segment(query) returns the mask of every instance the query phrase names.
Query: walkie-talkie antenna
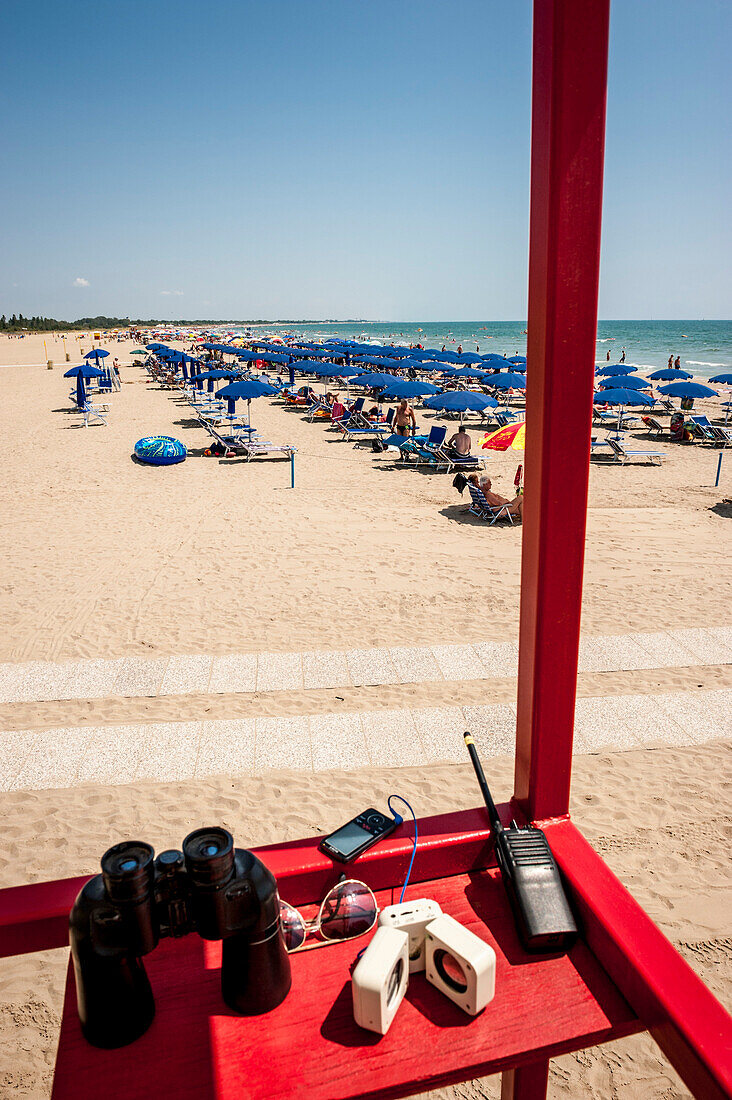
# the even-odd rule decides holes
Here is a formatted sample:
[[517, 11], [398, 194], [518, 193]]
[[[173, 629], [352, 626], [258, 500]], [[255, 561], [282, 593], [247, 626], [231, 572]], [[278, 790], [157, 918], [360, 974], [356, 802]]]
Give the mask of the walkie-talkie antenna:
[[480, 760], [477, 753], [472, 735], [467, 730], [464, 734], [464, 738], [488, 812], [491, 825], [496, 836], [503, 831], [503, 826], [488, 786]]

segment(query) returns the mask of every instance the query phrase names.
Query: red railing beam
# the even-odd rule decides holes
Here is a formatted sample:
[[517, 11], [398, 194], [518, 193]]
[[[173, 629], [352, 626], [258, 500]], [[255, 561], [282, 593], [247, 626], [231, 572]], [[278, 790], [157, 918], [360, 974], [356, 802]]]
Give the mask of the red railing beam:
[[555, 856], [570, 887], [582, 923], [583, 939], [695, 1096], [709, 1100], [728, 1100], [732, 1095], [732, 1018], [572, 823], [567, 820], [544, 823]]
[[560, 816], [568, 811], [584, 552], [597, 317], [609, 13], [609, 0], [534, 0], [534, 22], [526, 444], [526, 485], [523, 538], [515, 794], [530, 819]]

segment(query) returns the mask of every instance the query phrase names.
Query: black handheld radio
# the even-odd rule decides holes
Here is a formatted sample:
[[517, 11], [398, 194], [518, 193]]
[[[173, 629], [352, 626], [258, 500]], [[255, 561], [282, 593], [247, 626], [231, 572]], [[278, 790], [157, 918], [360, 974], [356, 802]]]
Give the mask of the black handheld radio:
[[514, 820], [508, 830], [504, 828], [487, 784], [472, 736], [466, 732], [464, 737], [485, 802], [494, 837], [497, 861], [514, 914], [520, 938], [526, 951], [548, 953], [567, 949], [578, 936], [577, 926], [568, 901], [557, 865], [544, 832], [536, 827], [519, 827]]

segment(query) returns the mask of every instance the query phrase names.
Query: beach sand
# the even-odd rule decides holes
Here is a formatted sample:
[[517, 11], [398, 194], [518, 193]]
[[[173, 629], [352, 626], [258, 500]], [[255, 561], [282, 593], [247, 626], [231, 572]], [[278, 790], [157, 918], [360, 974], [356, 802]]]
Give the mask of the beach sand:
[[[449, 477], [393, 468], [389, 458], [343, 444], [323, 427], [264, 400], [252, 403], [252, 420], [268, 440], [297, 445], [295, 490], [291, 490], [289, 464], [201, 458], [206, 438], [176, 394], [149, 384], [142, 369], [128, 365], [132, 343], [108, 345], [122, 363], [122, 389], [110, 397], [109, 426], [83, 429], [70, 409], [62, 341], [34, 337], [1, 341], [0, 370], [3, 428], [0, 438], [3, 576], [0, 580], [0, 661], [241, 653], [515, 640], [518, 623], [521, 529], [482, 525], [470, 518]], [[313, 774], [271, 772], [256, 780], [228, 776], [185, 782], [0, 793], [0, 883], [9, 885], [95, 871], [105, 846], [131, 833], [149, 839], [157, 849], [178, 844], [189, 828], [211, 821], [228, 826], [241, 846], [329, 831], [365, 803], [381, 804], [397, 788], [424, 814], [478, 804], [474, 777], [462, 764]], [[575, 757], [572, 814], [596, 848], [718, 996], [729, 991], [732, 885], [723, 842], [729, 835], [729, 744], [716, 742], [693, 748], [666, 747]], [[646, 440], [636, 440], [668, 454], [664, 466], [592, 467], [583, 614], [585, 636], [728, 624], [732, 585], [729, 568], [729, 466], [718, 490], [713, 487], [718, 452]], [[386, 706], [443, 706], [456, 702], [507, 701], [516, 693], [513, 681], [405, 684], [338, 692], [305, 691], [233, 696], [7, 703], [0, 707], [0, 730], [258, 714], [291, 715]], [[49, 1096], [67, 952], [58, 951], [0, 962], [0, 1098]], [[689, 1095], [647, 1035], [553, 1061], [550, 1095], [666, 1099]], [[582, 674], [579, 694], [622, 694], [732, 686], [730, 665]], [[129, 457], [139, 436], [176, 434], [190, 450], [186, 463], [163, 469], [140, 466]], [[494, 488], [509, 496], [521, 451], [489, 456]], [[439, 1097], [498, 1096], [497, 1079], [434, 1092]], [[512, 761], [494, 757], [490, 767], [497, 796], [510, 795]], [[67, 337], [73, 363], [92, 343]]]

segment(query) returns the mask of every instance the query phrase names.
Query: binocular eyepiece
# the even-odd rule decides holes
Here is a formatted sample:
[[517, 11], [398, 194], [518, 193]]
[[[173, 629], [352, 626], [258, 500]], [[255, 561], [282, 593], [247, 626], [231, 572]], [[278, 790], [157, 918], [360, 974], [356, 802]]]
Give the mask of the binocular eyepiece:
[[283, 1001], [291, 985], [290, 965], [280, 924], [276, 879], [253, 853], [235, 848], [232, 835], [220, 827], [197, 829], [186, 837], [180, 850], [167, 850], [155, 858], [153, 847], [141, 841], [124, 842], [111, 847], [101, 858], [101, 872], [80, 891], [70, 915], [70, 942], [75, 971], [78, 1010], [83, 1033], [92, 1044], [106, 1048], [123, 1046], [145, 1033], [155, 1014], [154, 997], [141, 957], [155, 949], [161, 938], [182, 936], [194, 930], [207, 940], [223, 940], [221, 981], [224, 1001], [237, 1012], [249, 1015], [269, 1011]]

